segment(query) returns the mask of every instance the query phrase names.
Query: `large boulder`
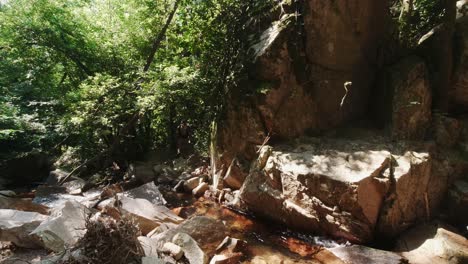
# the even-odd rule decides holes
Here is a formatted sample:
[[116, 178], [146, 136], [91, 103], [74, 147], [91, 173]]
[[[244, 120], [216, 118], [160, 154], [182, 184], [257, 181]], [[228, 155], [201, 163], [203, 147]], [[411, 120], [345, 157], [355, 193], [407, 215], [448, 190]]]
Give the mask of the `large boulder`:
[[0, 209], [0, 241], [10, 241], [16, 245], [20, 247], [29, 248], [37, 248], [41, 246], [40, 241], [35, 237], [30, 234], [33, 230], [39, 226], [42, 222], [47, 220], [49, 217], [35, 212], [27, 212], [8, 209]]
[[113, 198], [104, 201], [97, 206], [97, 207], [118, 220], [122, 214], [133, 217], [138, 224], [139, 228], [144, 236], [156, 228], [163, 224], [167, 224], [172, 226], [176, 226], [184, 220], [176, 215], [166, 207], [161, 205], [155, 205], [146, 199], [138, 198], [131, 198], [124, 195], [120, 194], [117, 199]]
[[86, 222], [90, 212], [86, 207], [75, 201], [66, 201], [62, 207], [54, 208], [54, 210], [49, 218], [41, 223], [38, 227], [31, 232], [31, 234], [37, 236], [42, 243], [44, 247], [55, 252], [60, 252], [69, 247], [74, 245], [86, 232]]
[[427, 263], [440, 264], [457, 264], [468, 263], [468, 240], [461, 236], [448, 230], [444, 225], [436, 223], [429, 223], [417, 227], [410, 230], [401, 237], [399, 239], [395, 250], [401, 252], [401, 254], [409, 260], [409, 263], [416, 264], [423, 264]]
[[[248, 80], [240, 87], [232, 90], [225, 120], [219, 130], [221, 149], [230, 153], [231, 157], [239, 154], [239, 158], [252, 159], [255, 153], [252, 146], [256, 144], [261, 145], [267, 137], [285, 139], [301, 136], [308, 130], [321, 130], [337, 126], [362, 114], [366, 109], [370, 88], [374, 81], [378, 54], [377, 50], [385, 32], [387, 8], [387, 1], [362, 0], [349, 2], [343, 1], [331, 1], [310, 0], [301, 2], [293, 1], [282, 1], [281, 12], [275, 13], [268, 17], [275, 21], [264, 21], [259, 25], [260, 32], [254, 32], [253, 43], [250, 49], [253, 61]], [[300, 12], [300, 16], [296, 17], [294, 12]]]
[[240, 197], [248, 207], [252, 211], [299, 229], [345, 238], [351, 241], [363, 243], [371, 241], [375, 235], [394, 236], [408, 227], [409, 224], [432, 215], [447, 186], [429, 187], [433, 178], [431, 156], [426, 152], [403, 145], [392, 147], [383, 144], [341, 140], [319, 140], [310, 139], [294, 145], [276, 147], [271, 152], [264, 167], [259, 167], [251, 172], [240, 191]]

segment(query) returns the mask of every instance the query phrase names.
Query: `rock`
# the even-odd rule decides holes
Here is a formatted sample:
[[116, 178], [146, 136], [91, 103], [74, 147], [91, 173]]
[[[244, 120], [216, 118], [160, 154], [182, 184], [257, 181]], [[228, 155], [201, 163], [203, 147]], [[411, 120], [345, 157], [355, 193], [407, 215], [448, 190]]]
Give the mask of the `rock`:
[[55, 208], [49, 218], [41, 223], [38, 227], [31, 232], [31, 234], [37, 236], [43, 244], [44, 247], [55, 252], [60, 252], [69, 247], [74, 245], [86, 232], [86, 222], [89, 212], [89, 210], [84, 206], [76, 202], [66, 201], [63, 207]]
[[229, 187], [230, 187], [234, 189], [240, 189], [244, 181], [245, 181], [246, 175], [241, 169], [239, 164], [236, 159], [233, 159], [223, 179], [225, 184]]
[[468, 241], [467, 239], [444, 228], [444, 226], [436, 223], [432, 223], [430, 224], [422, 225], [408, 231], [398, 240], [396, 250], [409, 260], [409, 263], [416, 264], [430, 263], [437, 264], [448, 263], [455, 264], [468, 263]]
[[450, 105], [452, 106], [452, 110], [458, 111], [462, 111], [468, 107], [468, 16], [465, 16], [457, 20], [455, 34], [455, 45], [459, 48], [458, 52], [458, 56], [455, 56], [456, 60], [455, 66], [455, 72], [453, 76], [453, 85], [452, 89], [449, 89], [450, 101], [451, 99]]
[[[251, 211], [284, 223], [288, 226], [321, 234], [325, 234], [346, 239], [351, 241], [363, 243], [371, 241], [376, 235], [394, 236], [408, 227], [408, 223], [427, 218], [426, 199], [433, 205], [429, 209], [429, 214], [432, 214], [443, 195], [435, 195], [445, 193], [445, 186], [433, 186], [430, 192], [426, 193], [432, 180], [430, 157], [428, 153], [413, 151], [413, 147], [404, 145], [397, 147], [359, 141], [334, 139], [330, 140], [322, 139], [317, 143], [311, 138], [309, 143], [305, 138], [306, 144], [299, 143], [292, 145], [279, 147], [273, 150], [263, 170], [252, 170], [240, 191], [239, 197]], [[442, 179], [444, 175], [433, 175]]]
[[142, 260], [142, 264], [167, 264], [167, 262], [165, 260], [158, 257], [151, 256], [153, 257], [143, 257]]
[[48, 177], [46, 180], [46, 184], [49, 185], [56, 185], [62, 180], [70, 173], [59, 169], [57, 169], [50, 172]]
[[0, 209], [0, 241], [10, 241], [19, 247], [30, 248], [39, 248], [42, 243], [34, 237], [29, 234], [44, 221], [48, 220], [48, 216], [43, 215], [35, 212], [26, 212], [8, 209]]
[[462, 124], [457, 119], [444, 116], [440, 114], [436, 114], [433, 121], [434, 127], [434, 133], [435, 139], [438, 145], [445, 148], [449, 148], [454, 146], [459, 140], [461, 135], [462, 129]]
[[149, 165], [145, 163], [139, 162], [141, 163], [137, 163], [129, 168], [129, 175], [131, 176], [136, 180], [142, 183], [147, 183], [151, 182], [155, 180], [155, 174], [154, 174], [152, 166]]
[[388, 69], [386, 74], [381, 78], [379, 86], [383, 89], [378, 100], [374, 102], [377, 106], [376, 112], [384, 113], [384, 115], [378, 118], [391, 125], [391, 133], [393, 138], [397, 139], [416, 140], [423, 140], [431, 123], [431, 108], [432, 96], [429, 84], [427, 69], [423, 60], [416, 57], [410, 57], [405, 59]]
[[64, 185], [61, 186], [65, 187], [68, 194], [77, 195], [82, 193], [82, 190], [86, 184], [86, 181], [85, 181], [81, 179], [77, 178], [68, 181], [62, 184]]
[[207, 256], [205, 254], [200, 248], [195, 240], [190, 236], [184, 233], [178, 233], [173, 237], [172, 242], [177, 245], [179, 245], [182, 249], [184, 253], [185, 257], [186, 257], [190, 264], [204, 264], [208, 262]]
[[203, 182], [203, 178], [199, 177], [194, 177], [189, 179], [184, 182], [184, 188], [186, 192], [192, 192], [199, 184]]
[[178, 233], [184, 233], [195, 239], [198, 244], [201, 248], [205, 250], [209, 248], [214, 244], [216, 245], [223, 240], [227, 233], [227, 229], [223, 222], [208, 217], [202, 216], [196, 216], [192, 218], [187, 220], [178, 226], [151, 237], [157, 240], [161, 243], [170, 242], [174, 236]]
[[[302, 4], [300, 13], [302, 28], [302, 43], [299, 48], [296, 41], [297, 30], [294, 13], [297, 9], [294, 1], [281, 1], [284, 12], [263, 16], [277, 21], [263, 21], [260, 28], [252, 29], [255, 37], [251, 49], [253, 63], [249, 69], [251, 78], [242, 89], [232, 89], [233, 99], [228, 105], [225, 122], [219, 127], [220, 149], [247, 159], [252, 160], [256, 155], [253, 146], [263, 144], [268, 135], [273, 139], [292, 139], [303, 135], [308, 130], [314, 131], [335, 127], [362, 114], [366, 109], [371, 88], [374, 83], [378, 62], [377, 50], [383, 41], [386, 31], [388, 12], [388, 4], [380, 1], [362, 0], [350, 2], [310, 0]], [[343, 17], [352, 17], [353, 23], [343, 22]], [[346, 92], [344, 83], [353, 83]]]
[[153, 183], [155, 182], [150, 182], [134, 189], [132, 189], [123, 193], [126, 196], [130, 198], [137, 199], [137, 198], [141, 199], [145, 199], [155, 205], [164, 205], [167, 203], [163, 196], [159, 190], [159, 188]]
[[158, 254], [159, 245], [158, 241], [149, 237], [143, 236], [139, 236], [138, 239], [142, 247], [145, 256], [156, 256], [157, 258]]
[[208, 183], [204, 182], [203, 182], [199, 184], [196, 188], [192, 190], [192, 194], [195, 196], [202, 196], [209, 188], [209, 187]]
[[185, 188], [184, 185], [185, 187], [185, 182], [186, 181], [182, 180], [180, 181], [179, 181], [173, 189], [174, 192], [180, 193], [184, 192]]
[[409, 262], [406, 259], [400, 255], [392, 252], [380, 250], [358, 245], [355, 245], [347, 247], [337, 247], [329, 249], [329, 251], [339, 258], [345, 263], [354, 264], [382, 263], [389, 264], [405, 264]]
[[184, 254], [184, 253], [181, 247], [175, 244], [170, 242], [166, 242], [163, 246], [162, 251], [171, 255], [177, 260], [181, 259]]
[[447, 204], [449, 215], [452, 220], [453, 221], [458, 224], [468, 224], [468, 210], [462, 210], [462, 208], [468, 208], [468, 182], [459, 180], [455, 182], [451, 188], [448, 193]]
[[34, 203], [29, 199], [24, 199], [14, 198], [2, 195], [0, 195], [0, 209], [10, 209], [14, 210], [23, 211], [36, 212], [41, 214], [48, 215], [49, 213], [49, 208], [46, 206]]
[[245, 241], [234, 238], [232, 238], [227, 236], [219, 245], [216, 249], [216, 251], [217, 253], [224, 252], [230, 253], [239, 252], [245, 249], [246, 245], [246, 243]]
[[[130, 198], [123, 195], [118, 195], [118, 200], [120, 211], [135, 218], [143, 235], [146, 235], [157, 227], [163, 224], [167, 224], [175, 226], [183, 221], [184, 219], [177, 216], [165, 206], [161, 206], [155, 205], [145, 199], [135, 198], [137, 199]], [[120, 219], [120, 212], [114, 207], [115, 199], [109, 199], [98, 205], [98, 209], [104, 210], [108, 214], [117, 219]]]
[[235, 264], [240, 263], [240, 259], [242, 258], [243, 254], [238, 252], [239, 253], [228, 253], [220, 255], [216, 255], [211, 259], [210, 264]]

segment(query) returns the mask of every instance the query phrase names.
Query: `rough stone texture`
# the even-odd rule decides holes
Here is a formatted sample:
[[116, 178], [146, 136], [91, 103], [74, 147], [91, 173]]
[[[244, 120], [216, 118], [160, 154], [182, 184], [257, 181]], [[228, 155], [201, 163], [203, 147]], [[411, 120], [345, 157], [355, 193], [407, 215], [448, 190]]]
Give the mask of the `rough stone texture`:
[[447, 205], [450, 218], [456, 223], [468, 225], [468, 181], [456, 181], [451, 188], [448, 193]]
[[[361, 0], [357, 1], [331, 1], [310, 0], [298, 2], [302, 11], [297, 23], [293, 15], [295, 8], [285, 7], [286, 12], [280, 19], [272, 22], [258, 35], [251, 48], [254, 62], [251, 71], [251, 80], [246, 84], [249, 96], [242, 91], [233, 91], [233, 95], [228, 106], [225, 121], [219, 130], [220, 148], [234, 156], [238, 154], [250, 160], [256, 156], [252, 145], [261, 145], [268, 134], [273, 138], [288, 139], [303, 135], [306, 131], [331, 128], [362, 114], [366, 107], [371, 85], [374, 80], [379, 42], [384, 36], [387, 7], [386, 1]], [[352, 83], [346, 93], [344, 85], [347, 81]], [[241, 100], [236, 100], [237, 93], [241, 94]], [[303, 20], [304, 26], [298, 26]], [[277, 19], [277, 14], [270, 16]]]
[[159, 188], [153, 183], [155, 182], [151, 182], [130, 190], [123, 193], [126, 197], [137, 199], [135, 198], [145, 199], [152, 203], [154, 205], [164, 205], [167, 203], [163, 196], [159, 190]]
[[404, 59], [388, 69], [379, 81], [378, 87], [381, 91], [375, 102], [377, 112], [381, 113], [380, 120], [390, 124], [392, 137], [396, 139], [402, 139], [419, 140], [424, 139], [431, 122], [431, 113], [432, 99], [431, 90], [429, 84], [427, 69], [423, 60], [417, 57], [410, 57]]
[[455, 72], [453, 78], [453, 87], [450, 91], [451, 106], [456, 110], [466, 110], [468, 106], [468, 15], [457, 20], [455, 36], [456, 36], [456, 46], [460, 49], [456, 52], [458, 53], [456, 64]]
[[240, 197], [250, 210], [284, 223], [289, 226], [319, 233], [323, 233], [361, 243], [371, 241], [377, 230], [377, 235], [394, 236], [406, 228], [411, 223], [424, 218], [437, 209], [434, 205], [426, 209], [426, 193], [430, 204], [437, 204], [444, 195], [434, 195], [446, 192], [444, 185], [429, 188], [432, 174], [432, 165], [430, 155], [424, 152], [418, 152], [408, 146], [390, 147], [385, 145], [343, 140], [320, 140], [308, 139], [305, 144], [277, 147], [271, 153], [263, 169], [251, 172], [240, 191]]
[[60, 252], [70, 246], [73, 246], [86, 232], [85, 224], [89, 211], [82, 205], [74, 201], [67, 201], [62, 207], [54, 208], [50, 218], [42, 222], [36, 229], [31, 232], [31, 234], [39, 237], [44, 247], [55, 252]]
[[49, 217], [35, 212], [26, 212], [8, 209], [0, 209], [0, 241], [10, 241], [16, 245], [20, 247], [29, 248], [39, 248], [41, 244], [39, 240], [29, 234], [42, 222], [46, 220]]
[[183, 251], [185, 256], [188, 260], [190, 264], [204, 264], [208, 262], [208, 259], [206, 255], [200, 248], [195, 240], [190, 236], [184, 233], [178, 233], [173, 237], [172, 242], [177, 245], [181, 247]]
[[240, 165], [237, 160], [238, 159], [233, 159], [230, 164], [223, 179], [224, 181], [225, 186], [235, 189], [240, 189], [246, 177], [246, 174], [242, 169]]
[[213, 245], [216, 247], [223, 239], [226, 235], [227, 229], [225, 225], [221, 221], [211, 218], [203, 216], [196, 216], [184, 222], [177, 227], [163, 232], [159, 234], [152, 236], [152, 238], [156, 239], [162, 243], [168, 242], [172, 239], [175, 234], [179, 233], [183, 233], [187, 234], [197, 241], [198, 244], [204, 249]]
[[435, 114], [433, 120], [433, 130], [434, 136], [436, 141], [439, 146], [445, 148], [449, 148], [455, 146], [458, 142], [461, 136], [462, 128], [462, 123], [460, 120], [439, 114]]
[[398, 240], [396, 250], [402, 252], [402, 255], [408, 259], [410, 264], [424, 264], [428, 263], [439, 264], [457, 264], [468, 263], [468, 240], [465, 238], [448, 230], [442, 225], [435, 223], [429, 223], [431, 224], [422, 225], [412, 229], [407, 232]]
[[[171, 224], [175, 226], [183, 221], [183, 219], [174, 214], [171, 210], [164, 206], [156, 205], [145, 199], [136, 198], [136, 199], [127, 197], [123, 195], [119, 195], [118, 200], [120, 211], [126, 214], [133, 216], [138, 224], [143, 235], [146, 235], [157, 227], [163, 224]], [[109, 199], [98, 205], [98, 208], [104, 211], [115, 218], [120, 218], [120, 212], [116, 209], [115, 204], [116, 203], [115, 199]]]
[[345, 263], [354, 264], [384, 263], [387, 264], [404, 264], [408, 263], [406, 259], [400, 255], [392, 252], [380, 250], [363, 246], [355, 245], [348, 247], [338, 247], [329, 249], [329, 251], [339, 258]]

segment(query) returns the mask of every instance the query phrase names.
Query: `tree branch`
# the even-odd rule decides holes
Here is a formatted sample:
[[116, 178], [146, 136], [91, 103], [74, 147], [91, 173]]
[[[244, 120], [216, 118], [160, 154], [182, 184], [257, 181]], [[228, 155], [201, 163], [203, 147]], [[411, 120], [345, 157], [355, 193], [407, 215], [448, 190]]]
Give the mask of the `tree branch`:
[[149, 55], [146, 61], [146, 63], [144, 67], [143, 72], [147, 72], [149, 69], [154, 59], [154, 57], [159, 48], [162, 41], [166, 34], [168, 28], [173, 19], [174, 16], [178, 8], [178, 5], [180, 0], [176, 0], [175, 2], [172, 10], [166, 21], [165, 25], [156, 37], [153, 42], [151, 50]]

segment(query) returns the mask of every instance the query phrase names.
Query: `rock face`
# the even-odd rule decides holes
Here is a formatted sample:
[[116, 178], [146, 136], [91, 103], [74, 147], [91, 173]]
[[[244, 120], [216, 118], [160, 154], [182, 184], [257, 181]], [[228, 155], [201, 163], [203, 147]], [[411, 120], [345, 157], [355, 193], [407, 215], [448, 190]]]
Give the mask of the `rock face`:
[[427, 204], [437, 205], [442, 197], [446, 188], [443, 184], [437, 187], [431, 186], [432, 177], [440, 177], [440, 175], [432, 175], [431, 158], [427, 152], [419, 152], [404, 146], [391, 148], [386, 145], [365, 143], [358, 141], [330, 141], [309, 139], [307, 143], [280, 147], [273, 149], [264, 167], [259, 167], [251, 172], [240, 191], [240, 197], [252, 211], [284, 223], [293, 227], [318, 233], [323, 233], [361, 243], [371, 241], [375, 235], [393, 236], [405, 229], [408, 225], [431, 214], [436, 208]]
[[247, 93], [242, 100], [235, 100], [236, 92], [244, 95], [244, 91], [234, 91], [232, 104], [227, 107], [226, 121], [220, 129], [220, 147], [234, 155], [241, 153], [248, 158], [252, 158], [252, 144], [262, 144], [268, 134], [273, 138], [292, 138], [302, 135], [308, 130], [318, 130], [333, 127], [362, 114], [366, 108], [370, 87], [374, 80], [378, 43], [384, 36], [387, 6], [386, 1], [359, 0], [353, 2], [308, 0], [295, 2], [291, 5], [298, 5], [302, 15], [296, 20], [293, 15], [295, 8], [285, 6], [286, 13], [277, 21], [271, 22], [257, 37], [251, 48], [254, 63]]
[[416, 57], [410, 57], [403, 60], [390, 68], [379, 81], [379, 99], [376, 103], [378, 112], [384, 113], [382, 120], [391, 125], [391, 133], [393, 138], [398, 139], [423, 140], [431, 122], [431, 107], [432, 97], [429, 85], [427, 69], [425, 63], [420, 59]]
[[455, 108], [462, 109], [466, 109], [468, 106], [468, 16], [464, 16], [457, 21], [456, 30], [456, 34], [457, 46], [459, 47], [458, 54], [458, 60], [456, 64], [457, 65], [454, 76], [453, 85], [450, 96], [451, 100], [451, 104]]

